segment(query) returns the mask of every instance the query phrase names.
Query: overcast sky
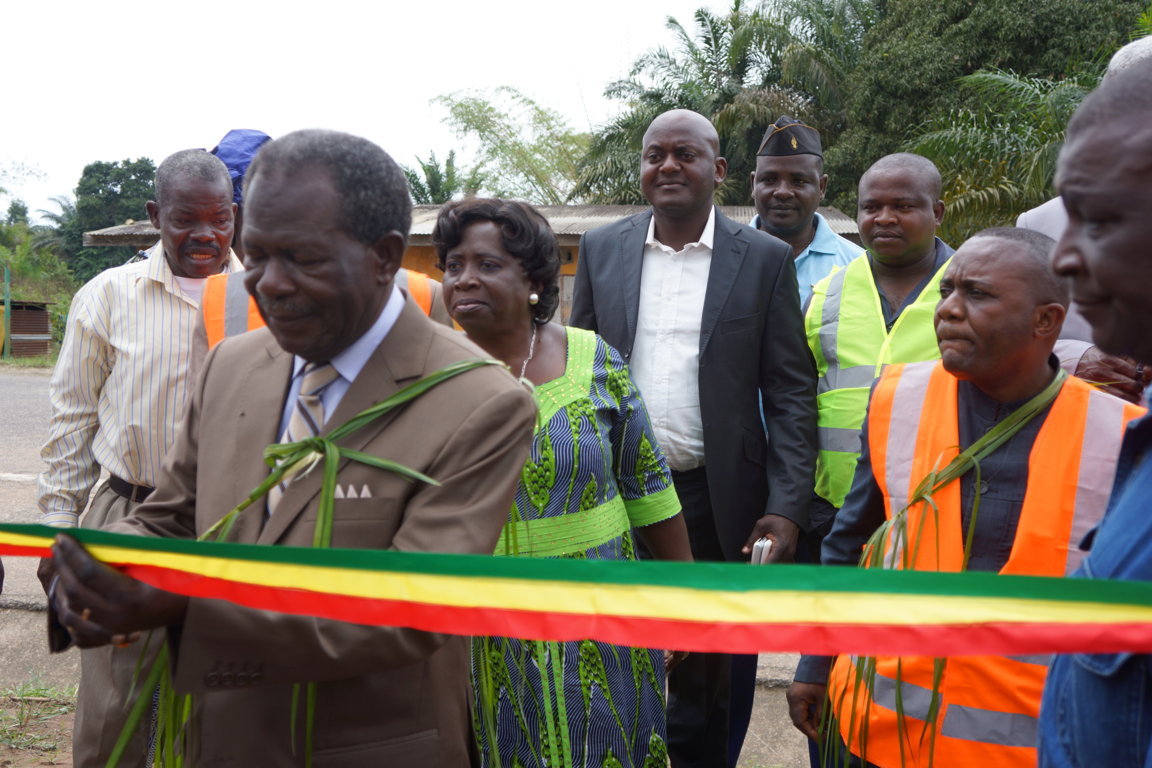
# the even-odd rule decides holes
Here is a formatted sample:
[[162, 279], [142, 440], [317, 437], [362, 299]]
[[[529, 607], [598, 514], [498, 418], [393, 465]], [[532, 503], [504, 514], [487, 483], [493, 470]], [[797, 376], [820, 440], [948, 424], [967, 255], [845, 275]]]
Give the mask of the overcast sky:
[[724, 10], [730, 4], [713, 0], [667, 0], [658, 3], [623, 0], [577, 0], [565, 3], [532, 0], [389, 2], [334, 0], [304, 3], [247, 0], [149, 3], [103, 0], [96, 2], [7, 2], [4, 12], [5, 110], [0, 126], [0, 172], [20, 163], [38, 170], [43, 178], [0, 181], [10, 194], [0, 198], [0, 216], [12, 196], [24, 199], [32, 211], [51, 207], [51, 196], [72, 195], [85, 163], [147, 156], [158, 162], [172, 152], [189, 147], [212, 147], [231, 128], [256, 128], [275, 136], [304, 127], [334, 128], [369, 137], [409, 166], [433, 149], [441, 159], [450, 148], [468, 150], [442, 123], [444, 110], [428, 102], [437, 95], [458, 91], [475, 92], [507, 84], [566, 116], [577, 130], [589, 130], [611, 118], [621, 107], [601, 97], [606, 83], [626, 76], [632, 61], [643, 52], [675, 41], [664, 20], [672, 14], [690, 29], [696, 7]]

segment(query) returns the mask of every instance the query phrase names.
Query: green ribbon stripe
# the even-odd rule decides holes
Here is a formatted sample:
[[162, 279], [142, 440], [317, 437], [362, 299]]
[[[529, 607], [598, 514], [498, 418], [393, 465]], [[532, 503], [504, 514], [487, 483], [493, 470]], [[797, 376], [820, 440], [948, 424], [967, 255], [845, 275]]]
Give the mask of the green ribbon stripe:
[[681, 588], [716, 592], [795, 591], [982, 597], [1000, 600], [1039, 600], [1066, 603], [1152, 606], [1152, 582], [1096, 580], [1007, 575], [984, 572], [948, 573], [882, 570], [824, 566], [774, 565], [751, 567], [745, 564], [557, 560], [351, 549], [320, 549], [154, 538], [78, 528], [62, 529], [36, 525], [1, 524], [0, 532], [51, 538], [63, 532], [83, 543], [228, 560], [290, 564], [295, 566], [442, 576]]

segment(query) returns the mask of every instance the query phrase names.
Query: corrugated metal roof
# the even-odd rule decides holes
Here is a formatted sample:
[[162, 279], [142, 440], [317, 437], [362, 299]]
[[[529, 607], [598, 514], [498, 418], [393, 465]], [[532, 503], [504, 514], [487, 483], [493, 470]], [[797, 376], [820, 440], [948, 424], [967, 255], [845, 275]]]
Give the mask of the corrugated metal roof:
[[[546, 217], [563, 245], [575, 245], [581, 235], [588, 231], [617, 220], [647, 210], [647, 205], [565, 205], [561, 206], [537, 206], [538, 210]], [[148, 220], [84, 233], [83, 241], [86, 246], [123, 245], [138, 247], [149, 247], [159, 239], [159, 233]], [[413, 219], [409, 242], [414, 245], [428, 245], [440, 206], [436, 205], [418, 205], [413, 207]], [[832, 207], [820, 207], [820, 211], [835, 234], [852, 237], [858, 233], [855, 220]], [[748, 223], [755, 214], [754, 206], [720, 206], [723, 214], [736, 221]]]

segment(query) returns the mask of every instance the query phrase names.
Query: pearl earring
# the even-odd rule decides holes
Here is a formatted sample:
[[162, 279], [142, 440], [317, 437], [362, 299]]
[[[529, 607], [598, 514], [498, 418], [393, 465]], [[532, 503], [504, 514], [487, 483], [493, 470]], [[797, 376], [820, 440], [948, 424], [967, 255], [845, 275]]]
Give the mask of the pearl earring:
[[539, 296], [536, 292], [532, 292], [529, 296], [529, 304], [533, 306], [537, 305], [539, 302]]

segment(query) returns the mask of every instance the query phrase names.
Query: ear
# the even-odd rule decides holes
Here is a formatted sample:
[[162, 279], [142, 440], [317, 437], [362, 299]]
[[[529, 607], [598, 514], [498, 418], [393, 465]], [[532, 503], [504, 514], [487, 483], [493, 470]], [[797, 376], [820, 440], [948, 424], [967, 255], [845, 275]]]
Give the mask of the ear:
[[717, 156], [715, 162], [715, 175], [714, 180], [717, 185], [721, 184], [726, 178], [728, 165], [726, 158]]
[[372, 245], [371, 249], [377, 260], [377, 282], [382, 285], [391, 283], [400, 267], [406, 247], [406, 239], [399, 231], [390, 231]]
[[755, 188], [755, 182], [756, 172], [752, 171], [749, 176], [750, 189], [754, 194]]
[[933, 206], [934, 217], [937, 225], [941, 224], [944, 216], [945, 208], [945, 203], [941, 200], [937, 200]]
[[152, 201], [148, 201], [146, 204], [146, 211], [149, 217], [152, 226], [158, 230], [160, 229], [159, 214], [160, 210], [156, 202]]
[[1049, 337], [1054, 339], [1059, 336], [1067, 311], [1063, 305], [1054, 302], [1037, 306], [1034, 312], [1034, 333], [1039, 337]]
[[824, 199], [829, 178], [828, 174], [822, 174], [819, 181], [819, 187], [821, 195], [821, 200]]

